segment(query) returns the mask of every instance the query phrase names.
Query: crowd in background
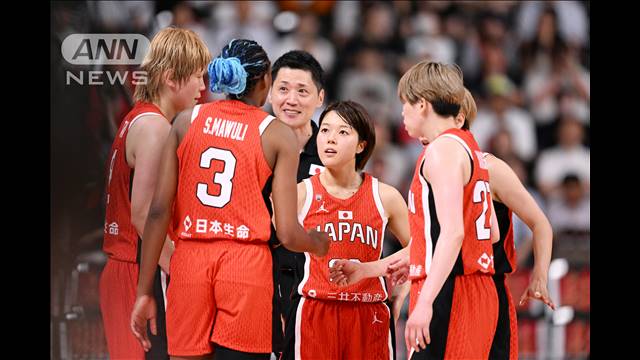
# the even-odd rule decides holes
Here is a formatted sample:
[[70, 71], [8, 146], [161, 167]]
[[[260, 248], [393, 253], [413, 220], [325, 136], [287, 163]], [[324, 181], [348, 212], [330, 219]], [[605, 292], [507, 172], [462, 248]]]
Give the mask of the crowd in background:
[[[481, 148], [498, 156], [513, 168], [545, 212], [554, 230], [554, 258], [567, 258], [578, 285], [569, 282], [564, 288], [577, 287], [581, 296], [590, 296], [581, 275], [589, 270], [590, 214], [590, 120], [589, 3], [580, 1], [527, 2], [505, 1], [391, 1], [235, 1], [169, 1], [93, 2], [62, 3], [52, 7], [52, 102], [55, 106], [52, 116], [52, 268], [66, 269], [79, 253], [100, 250], [103, 218], [104, 164], [118, 124], [132, 106], [132, 82], [111, 86], [65, 85], [64, 71], [80, 68], [59, 59], [60, 44], [71, 33], [139, 33], [151, 39], [158, 30], [170, 25], [192, 29], [202, 37], [214, 57], [233, 37], [257, 40], [273, 61], [290, 49], [304, 49], [316, 57], [326, 72], [326, 102], [349, 99], [362, 103], [376, 123], [376, 149], [365, 170], [406, 195], [422, 145], [408, 136], [402, 123], [401, 105], [396, 92], [398, 80], [412, 65], [424, 59], [457, 64], [463, 69], [465, 85], [475, 97], [479, 111], [471, 129]], [[521, 310], [521, 358], [540, 358], [551, 345], [541, 344], [540, 309], [535, 306]], [[576, 306], [580, 325], [576, 335], [565, 333], [564, 357], [581, 357], [588, 353], [589, 306]], [[531, 232], [514, 214], [514, 234], [522, 277], [531, 265]], [[527, 356], [527, 333], [537, 334], [531, 353]], [[395, 251], [396, 243], [387, 240], [385, 252]], [[207, 90], [205, 101], [214, 100], [214, 95]], [[527, 316], [534, 325], [527, 327]]]

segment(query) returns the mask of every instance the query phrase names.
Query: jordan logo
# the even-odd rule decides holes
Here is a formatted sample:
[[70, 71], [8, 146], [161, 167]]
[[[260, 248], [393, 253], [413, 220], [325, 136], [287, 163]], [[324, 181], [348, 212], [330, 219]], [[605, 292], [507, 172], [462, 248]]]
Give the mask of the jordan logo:
[[377, 319], [377, 312], [374, 312], [374, 316], [372, 324], [375, 324], [376, 322], [383, 323], [381, 320]]
[[321, 205], [316, 211], [316, 213], [323, 212], [327, 213], [329, 212], [324, 206], [325, 202], [323, 201]]

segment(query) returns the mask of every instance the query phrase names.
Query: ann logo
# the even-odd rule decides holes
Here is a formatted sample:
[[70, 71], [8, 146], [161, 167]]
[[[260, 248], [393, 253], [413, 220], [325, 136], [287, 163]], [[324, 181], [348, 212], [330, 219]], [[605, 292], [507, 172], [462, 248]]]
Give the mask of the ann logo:
[[144, 36], [140, 34], [73, 34], [64, 39], [62, 46], [62, 54], [66, 61], [72, 64], [79, 65], [87, 65], [100, 64], [105, 65], [116, 64], [133, 65], [140, 64], [150, 44], [149, 40]]

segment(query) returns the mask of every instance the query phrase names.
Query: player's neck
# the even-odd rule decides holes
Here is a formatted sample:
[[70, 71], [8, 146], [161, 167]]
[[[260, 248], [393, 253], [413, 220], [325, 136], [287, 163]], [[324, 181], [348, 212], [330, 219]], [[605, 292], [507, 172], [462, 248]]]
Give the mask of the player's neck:
[[433, 126], [429, 129], [425, 129], [424, 133], [426, 138], [431, 142], [435, 140], [439, 136], [446, 131], [450, 129], [457, 128], [453, 119], [451, 118], [446, 118], [438, 116], [434, 121]]
[[311, 126], [311, 121], [307, 121], [303, 126], [295, 128], [292, 128], [295, 134], [298, 141], [298, 148], [301, 153], [307, 143], [311, 137], [313, 133], [312, 124]]
[[260, 108], [262, 107], [264, 103], [264, 99], [263, 99], [261, 94], [260, 94], [256, 91], [254, 91], [250, 93], [239, 99], [237, 100], [249, 105], [254, 106]]
[[354, 164], [351, 162], [338, 169], [334, 168], [327, 168], [321, 173], [320, 178], [322, 184], [327, 188], [342, 188], [355, 190], [359, 188], [363, 180], [361, 175], [356, 171], [354, 169]]
[[172, 121], [173, 119], [177, 114], [178, 110], [174, 107], [172, 103], [165, 98], [161, 96], [160, 97], [157, 102], [154, 102], [154, 106], [155, 105], [160, 109], [162, 113], [168, 121]]

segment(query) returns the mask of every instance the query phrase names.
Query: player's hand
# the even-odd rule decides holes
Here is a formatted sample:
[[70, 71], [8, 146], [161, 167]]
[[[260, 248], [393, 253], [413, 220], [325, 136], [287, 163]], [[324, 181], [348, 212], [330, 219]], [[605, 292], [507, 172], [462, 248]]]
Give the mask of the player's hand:
[[405, 329], [405, 343], [407, 351], [412, 348], [417, 352], [426, 348], [426, 344], [430, 343], [429, 325], [433, 315], [432, 305], [425, 302], [419, 299], [413, 311], [406, 322]]
[[149, 295], [144, 295], [142, 296], [138, 296], [134, 305], [131, 315], [131, 321], [130, 323], [131, 329], [135, 336], [142, 345], [146, 353], [151, 348], [151, 344], [147, 334], [147, 321], [150, 321], [150, 330], [153, 335], [157, 335], [156, 320], [157, 309], [155, 299]]
[[325, 232], [319, 232], [313, 229], [308, 232], [308, 235], [311, 237], [315, 244], [315, 249], [314, 254], [320, 257], [324, 256], [328, 253], [330, 242], [328, 234]]
[[393, 286], [403, 284], [408, 279], [409, 273], [409, 261], [408, 256], [403, 258], [397, 259], [393, 261], [388, 265], [385, 276], [390, 280]]
[[343, 259], [335, 260], [333, 264], [330, 268], [329, 273], [330, 281], [340, 286], [345, 286], [354, 284], [365, 278], [364, 267], [362, 263], [357, 262]]
[[541, 301], [551, 308], [552, 310], [556, 309], [554, 304], [551, 300], [548, 291], [547, 287], [547, 283], [545, 277], [539, 276], [533, 276], [527, 288], [523, 294], [520, 299], [519, 304], [521, 306], [525, 305], [529, 299], [537, 300]]

